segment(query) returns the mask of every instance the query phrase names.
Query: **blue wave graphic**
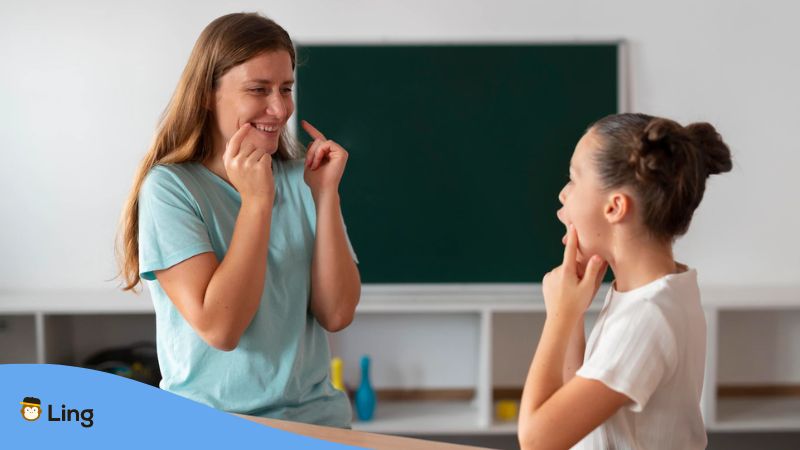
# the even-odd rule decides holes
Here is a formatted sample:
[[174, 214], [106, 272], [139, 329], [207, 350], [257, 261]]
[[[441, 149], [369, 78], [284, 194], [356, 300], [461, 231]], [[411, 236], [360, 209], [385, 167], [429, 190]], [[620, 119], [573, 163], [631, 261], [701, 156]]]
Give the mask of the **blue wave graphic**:
[[[45, 364], [7, 364], [0, 367], [0, 448], [93, 449], [91, 448], [144, 450], [165, 448], [188, 449], [236, 449], [237, 444], [247, 444], [247, 449], [323, 449], [338, 450], [359, 448], [312, 438], [272, 428], [243, 419], [139, 382], [102, 372], [75, 367]], [[31, 403], [25, 397], [35, 398], [41, 405], [41, 416], [34, 421], [24, 420], [21, 402]]]

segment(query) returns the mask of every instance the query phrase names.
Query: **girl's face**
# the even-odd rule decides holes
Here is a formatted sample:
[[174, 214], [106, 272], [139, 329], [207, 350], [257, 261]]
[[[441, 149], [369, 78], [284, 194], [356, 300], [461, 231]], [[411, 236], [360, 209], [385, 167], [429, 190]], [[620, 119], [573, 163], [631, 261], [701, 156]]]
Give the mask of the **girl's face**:
[[[607, 260], [610, 229], [609, 223], [605, 217], [604, 211], [607, 205], [608, 195], [603, 191], [593, 158], [599, 143], [593, 131], [589, 130], [580, 140], [577, 144], [571, 159], [569, 171], [570, 179], [559, 194], [559, 200], [563, 206], [557, 212], [558, 219], [566, 226], [573, 224], [577, 232], [579, 244], [578, 249], [578, 263], [586, 263], [591, 256], [596, 254]], [[566, 233], [562, 241], [566, 242]]]
[[292, 91], [294, 80], [291, 58], [287, 51], [279, 50], [262, 53], [231, 69], [220, 78], [217, 87], [214, 91], [214, 103], [213, 107], [216, 142], [227, 143], [236, 131], [246, 123], [250, 123], [253, 127], [246, 137], [256, 148], [266, 149], [269, 154], [274, 154], [278, 147], [280, 134], [294, 110]]

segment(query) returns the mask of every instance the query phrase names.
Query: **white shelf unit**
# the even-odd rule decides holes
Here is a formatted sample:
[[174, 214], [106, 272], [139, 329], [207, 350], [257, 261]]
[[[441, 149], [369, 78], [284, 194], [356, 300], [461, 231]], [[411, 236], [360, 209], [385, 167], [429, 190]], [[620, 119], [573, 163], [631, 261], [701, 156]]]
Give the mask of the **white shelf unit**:
[[98, 350], [117, 345], [126, 345], [145, 340], [155, 341], [154, 309], [148, 295], [137, 296], [116, 291], [58, 291], [0, 292], [0, 363], [43, 363], [76, 364]]
[[709, 287], [701, 289], [708, 329], [706, 374], [702, 402], [704, 419], [710, 432], [800, 431], [800, 396], [775, 396], [717, 397], [719, 384], [754, 385], [765, 384], [757, 379], [769, 375], [766, 384], [777, 384], [800, 385], [800, 286], [743, 286], [739, 287]]
[[[535, 346], [546, 313], [539, 284], [520, 285], [365, 285], [355, 321], [347, 330], [330, 336], [333, 350], [358, 355], [382, 338], [407, 360], [418, 357], [421, 365], [433, 365], [437, 372], [444, 354], [447, 365], [460, 363], [468, 373], [459, 375], [458, 387], [475, 390], [470, 400], [429, 401], [381, 401], [371, 422], [354, 422], [354, 429], [391, 434], [427, 435], [468, 434], [515, 434], [516, 423], [494, 421], [492, 390], [518, 379], [520, 388]], [[155, 339], [153, 307], [147, 294], [136, 296], [120, 292], [40, 292], [0, 292], [0, 363], [52, 363], [75, 364], [93, 352], [110, 346]], [[759, 327], [771, 327], [772, 323], [790, 324], [789, 339], [800, 332], [800, 287], [701, 287], [708, 326], [707, 366], [702, 405], [708, 431], [800, 431], [800, 397], [777, 397], [717, 398], [719, 379], [730, 378], [739, 358], [746, 360], [765, 347], [787, 352], [772, 359], [792, 362], [790, 377], [795, 385], [800, 384], [800, 371], [791, 372], [795, 366], [800, 367], [800, 347], [768, 341], [754, 344], [742, 355], [726, 341], [720, 342], [720, 332], [735, 335], [746, 321], [762, 320], [744, 329], [749, 333], [741, 339], [757, 341], [765, 339]], [[413, 366], [384, 367], [383, 374], [407, 371], [406, 382], [420, 379], [425, 367]], [[441, 333], [440, 324], [448, 325], [454, 336], [439, 349], [436, 344], [424, 345], [430, 337]], [[607, 287], [602, 287], [587, 316], [587, 334], [598, 312]], [[359, 337], [359, 330], [380, 335], [377, 339]], [[785, 339], [778, 332], [772, 332], [773, 339]], [[433, 388], [449, 388], [441, 383]], [[373, 377], [382, 374], [373, 369]]]
[[[467, 363], [466, 370], [472, 370], [475, 376], [470, 387], [476, 392], [470, 401], [380, 401], [374, 419], [368, 422], [354, 421], [353, 428], [364, 431], [421, 436], [451, 434], [516, 434], [516, 423], [495, 420], [493, 390], [498, 387], [495, 383], [497, 366], [515, 365], [517, 376], [512, 384], [521, 386], [534, 351], [545, 315], [545, 307], [539, 284], [515, 285], [425, 285], [411, 286], [397, 285], [365, 286], [354, 323], [351, 327], [357, 328], [376, 318], [394, 315], [397, 319], [394, 325], [399, 328], [411, 328], [407, 321], [415, 320], [416, 315], [439, 316], [443, 322], [447, 316], [472, 316], [476, 333], [475, 358]], [[333, 351], [354, 354], [363, 353], [357, 347], [363, 339], [343, 339], [335, 334], [332, 338]], [[524, 337], [511, 335], [505, 328], [509, 321], [517, 325], [510, 330], [519, 329], [519, 322], [528, 324]], [[601, 306], [604, 288], [590, 307], [589, 319], [595, 318]], [[512, 358], [499, 358], [499, 346], [512, 349]], [[411, 329], [408, 337], [412, 344], [418, 331]], [[349, 365], [357, 365], [357, 358], [351, 357]], [[350, 376], [352, 388], [357, 385], [357, 380]], [[591, 329], [592, 319], [586, 326]], [[426, 388], [419, 385], [410, 388]], [[459, 352], [453, 351], [455, 359]], [[463, 381], [458, 387], [465, 387]], [[370, 344], [360, 344], [368, 348]]]

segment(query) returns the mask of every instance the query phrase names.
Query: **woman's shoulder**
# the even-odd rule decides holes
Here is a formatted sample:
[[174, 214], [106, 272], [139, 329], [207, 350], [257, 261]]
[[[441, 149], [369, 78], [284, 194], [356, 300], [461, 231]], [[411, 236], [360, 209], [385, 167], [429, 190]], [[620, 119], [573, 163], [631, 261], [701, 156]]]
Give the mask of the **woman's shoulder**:
[[141, 190], [142, 194], [166, 192], [190, 194], [191, 190], [187, 187], [193, 184], [197, 181], [198, 163], [188, 163], [166, 164], [157, 164], [149, 169], [144, 179]]
[[152, 177], [159, 180], [168, 179], [180, 179], [197, 174], [201, 165], [195, 162], [184, 162], [182, 163], [160, 164], [156, 164], [150, 168], [147, 174], [147, 177]]

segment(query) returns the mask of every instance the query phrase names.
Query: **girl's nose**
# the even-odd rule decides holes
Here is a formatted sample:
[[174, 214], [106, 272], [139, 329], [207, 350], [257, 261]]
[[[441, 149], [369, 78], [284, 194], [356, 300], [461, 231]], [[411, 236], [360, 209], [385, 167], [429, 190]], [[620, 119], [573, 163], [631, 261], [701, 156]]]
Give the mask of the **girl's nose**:
[[559, 202], [563, 205], [565, 204], [566, 196], [566, 191], [567, 187], [565, 185], [559, 193], [558, 198]]

